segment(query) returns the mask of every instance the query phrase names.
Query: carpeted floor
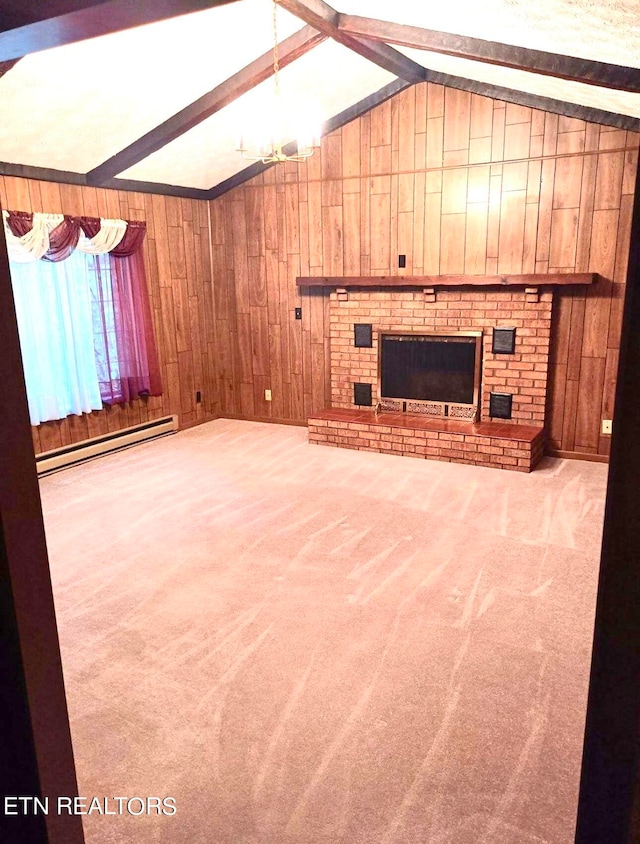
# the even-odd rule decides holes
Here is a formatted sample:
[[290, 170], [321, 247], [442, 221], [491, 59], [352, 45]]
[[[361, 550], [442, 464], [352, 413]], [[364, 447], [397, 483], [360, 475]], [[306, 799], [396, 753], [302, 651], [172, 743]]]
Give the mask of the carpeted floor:
[[547, 459], [532, 475], [308, 445], [304, 428], [221, 420], [47, 477], [41, 484], [80, 791], [84, 797], [174, 797], [176, 815], [88, 815], [84, 823], [90, 844], [420, 844], [570, 844], [573, 840], [607, 466], [593, 463]]

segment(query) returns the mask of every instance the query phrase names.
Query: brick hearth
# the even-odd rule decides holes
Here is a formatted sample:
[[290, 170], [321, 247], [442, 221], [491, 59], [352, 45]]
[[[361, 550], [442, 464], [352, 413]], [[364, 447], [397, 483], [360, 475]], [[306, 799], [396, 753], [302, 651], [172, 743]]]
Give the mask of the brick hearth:
[[[546, 393], [551, 324], [552, 292], [518, 288], [459, 288], [450, 289], [400, 289], [396, 288], [335, 290], [330, 299], [331, 346], [331, 407], [309, 418], [309, 436], [311, 442], [530, 472], [543, 454]], [[482, 371], [477, 422], [471, 422], [403, 413], [374, 413], [379, 399], [379, 342], [381, 333], [414, 331], [421, 334], [472, 331], [482, 331]], [[492, 391], [512, 395], [512, 418], [506, 423], [489, 419], [489, 401]], [[511, 354], [492, 352], [493, 328], [516, 328], [515, 352]], [[371, 385], [372, 408], [354, 406], [354, 383]], [[372, 347], [355, 347], [354, 325], [372, 325]]]
[[540, 427], [492, 422], [473, 423], [440, 418], [427, 418], [398, 413], [372, 413], [360, 410], [337, 409], [333, 408], [314, 414], [309, 420], [309, 439], [311, 443], [407, 456], [425, 458], [527, 472], [531, 471], [544, 454], [544, 429]]

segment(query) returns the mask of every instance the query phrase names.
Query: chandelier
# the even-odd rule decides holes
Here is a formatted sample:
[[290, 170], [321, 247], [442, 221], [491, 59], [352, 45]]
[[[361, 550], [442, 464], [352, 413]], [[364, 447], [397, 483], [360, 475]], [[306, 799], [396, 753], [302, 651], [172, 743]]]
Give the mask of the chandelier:
[[277, 21], [277, 0], [273, 0], [273, 97], [254, 131], [246, 132], [241, 136], [237, 149], [245, 159], [266, 164], [285, 162], [303, 162], [311, 156], [319, 144], [319, 135], [300, 126], [293, 125], [284, 106], [280, 90]]

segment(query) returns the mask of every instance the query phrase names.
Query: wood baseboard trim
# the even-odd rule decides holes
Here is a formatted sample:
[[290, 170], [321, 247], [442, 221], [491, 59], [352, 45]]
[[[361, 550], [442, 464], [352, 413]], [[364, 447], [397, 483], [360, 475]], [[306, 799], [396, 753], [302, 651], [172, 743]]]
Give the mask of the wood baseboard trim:
[[581, 460], [607, 464], [609, 463], [609, 458], [607, 455], [591, 454], [581, 452], [549, 449], [544, 453], [548, 456], [569, 459]]

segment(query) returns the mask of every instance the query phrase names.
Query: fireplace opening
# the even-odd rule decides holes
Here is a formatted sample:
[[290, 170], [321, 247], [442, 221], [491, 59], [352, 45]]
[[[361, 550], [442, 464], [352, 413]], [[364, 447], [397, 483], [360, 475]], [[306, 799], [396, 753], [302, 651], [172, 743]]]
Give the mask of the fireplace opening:
[[398, 400], [403, 402], [403, 409], [415, 412], [430, 412], [441, 415], [469, 416], [474, 415], [477, 408], [480, 376], [481, 331], [447, 335], [404, 333], [382, 334], [380, 338], [380, 400]]

